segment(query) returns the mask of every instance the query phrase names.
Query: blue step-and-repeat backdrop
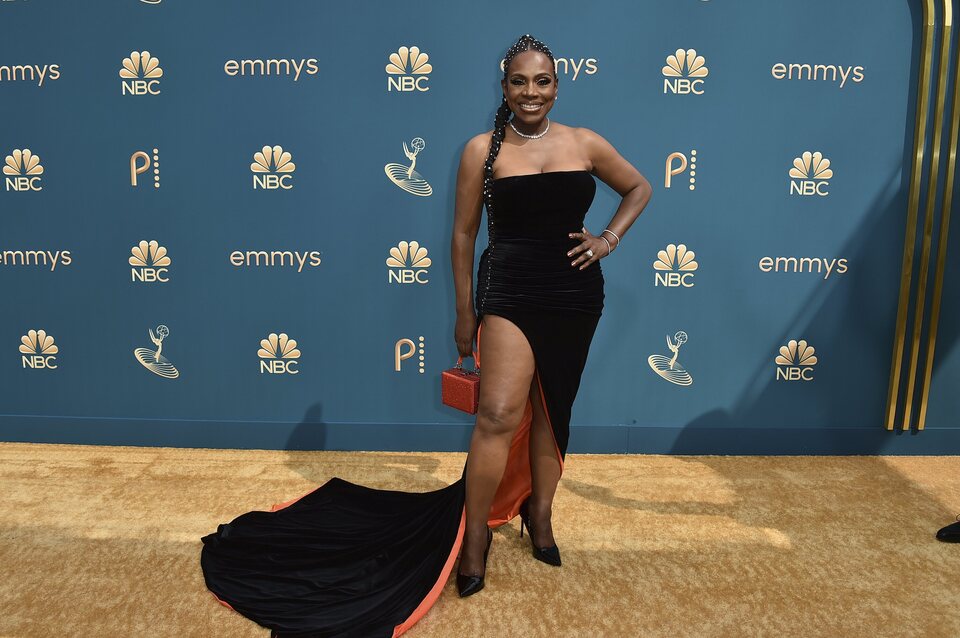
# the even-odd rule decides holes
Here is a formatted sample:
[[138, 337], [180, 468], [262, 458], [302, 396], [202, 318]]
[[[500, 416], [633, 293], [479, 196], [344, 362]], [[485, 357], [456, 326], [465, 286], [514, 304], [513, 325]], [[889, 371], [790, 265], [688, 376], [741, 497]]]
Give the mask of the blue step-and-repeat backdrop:
[[[0, 440], [250, 448], [409, 450], [466, 450], [474, 418], [441, 405], [439, 373], [456, 362], [450, 245], [457, 165], [466, 139], [490, 129], [501, 97], [499, 64], [507, 48], [524, 32], [543, 40], [555, 53], [561, 98], [550, 114], [559, 123], [590, 128], [608, 139], [654, 186], [653, 200], [604, 264], [607, 298], [572, 416], [571, 452], [825, 453], [960, 453], [957, 279], [947, 278], [926, 425], [922, 432], [884, 429], [914, 140], [921, 31], [920, 2], [719, 0], [570, 2], [375, 2], [116, 0], [97, 2], [1, 0], [0, 10], [0, 284]], [[620, 204], [618, 194], [600, 182], [586, 225], [597, 234]], [[680, 374], [663, 373], [673, 345]], [[947, 268], [956, 271], [958, 246], [952, 245]], [[476, 254], [487, 244], [483, 222]]]

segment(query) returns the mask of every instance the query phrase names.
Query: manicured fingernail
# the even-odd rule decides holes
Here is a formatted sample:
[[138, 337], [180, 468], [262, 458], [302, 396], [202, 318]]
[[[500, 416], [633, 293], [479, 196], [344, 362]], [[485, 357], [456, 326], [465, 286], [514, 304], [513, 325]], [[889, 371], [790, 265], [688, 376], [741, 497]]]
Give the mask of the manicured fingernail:
[[573, 251], [571, 251], [567, 253], [567, 256], [571, 256], [572, 252]]

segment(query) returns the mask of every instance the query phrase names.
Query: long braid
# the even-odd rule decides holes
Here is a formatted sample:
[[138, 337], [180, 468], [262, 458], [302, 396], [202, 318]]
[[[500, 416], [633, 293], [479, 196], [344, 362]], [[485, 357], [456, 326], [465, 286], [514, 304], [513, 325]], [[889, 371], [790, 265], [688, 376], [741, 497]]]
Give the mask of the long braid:
[[[484, 176], [483, 197], [488, 213], [488, 231], [490, 231], [492, 222], [490, 217], [493, 180], [493, 165], [499, 153], [505, 134], [505, 128], [512, 112], [504, 96], [495, 116], [495, 124], [487, 158], [484, 164]], [[554, 55], [546, 45], [529, 34], [524, 34], [507, 52], [503, 60], [504, 80], [506, 79], [511, 61], [520, 53], [532, 49], [544, 53], [554, 65], [554, 80], [557, 81]]]
[[[488, 233], [489, 243], [487, 248], [488, 256], [492, 255], [495, 248], [495, 237], [492, 210], [493, 165], [499, 153], [505, 134], [505, 128], [510, 118], [512, 112], [504, 95], [495, 116], [495, 124], [487, 158], [484, 164], [483, 200], [487, 209]], [[504, 80], [506, 80], [511, 61], [521, 52], [534, 49], [543, 53], [554, 63], [554, 78], [556, 82], [556, 69], [554, 57], [546, 45], [528, 34], [524, 34], [508, 51], [503, 62]], [[490, 285], [490, 269], [488, 260], [486, 267], [481, 266], [481, 271], [486, 270], [486, 280], [480, 282], [477, 289], [477, 310], [481, 316], [484, 312], [486, 293]]]

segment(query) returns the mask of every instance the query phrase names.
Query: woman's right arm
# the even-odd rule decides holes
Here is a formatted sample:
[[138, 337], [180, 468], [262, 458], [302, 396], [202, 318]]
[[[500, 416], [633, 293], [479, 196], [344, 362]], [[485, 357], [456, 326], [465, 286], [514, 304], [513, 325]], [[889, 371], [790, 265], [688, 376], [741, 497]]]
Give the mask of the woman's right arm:
[[456, 298], [456, 316], [455, 338], [460, 356], [472, 356], [474, 338], [476, 333], [477, 321], [474, 305], [473, 270], [476, 239], [480, 224], [483, 202], [482, 192], [483, 184], [483, 163], [488, 152], [489, 134], [481, 134], [468, 141], [462, 153], [457, 177], [455, 201], [455, 215], [451, 243], [451, 258]]

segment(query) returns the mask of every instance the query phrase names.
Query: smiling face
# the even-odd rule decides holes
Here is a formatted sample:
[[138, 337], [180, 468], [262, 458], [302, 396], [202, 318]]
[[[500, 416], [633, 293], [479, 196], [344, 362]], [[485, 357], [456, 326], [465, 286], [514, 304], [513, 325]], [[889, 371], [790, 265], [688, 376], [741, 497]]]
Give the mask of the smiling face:
[[554, 65], [548, 56], [537, 50], [528, 50], [516, 55], [510, 63], [506, 77], [501, 83], [506, 100], [516, 119], [531, 129], [536, 129], [552, 107], [557, 93], [557, 86]]

